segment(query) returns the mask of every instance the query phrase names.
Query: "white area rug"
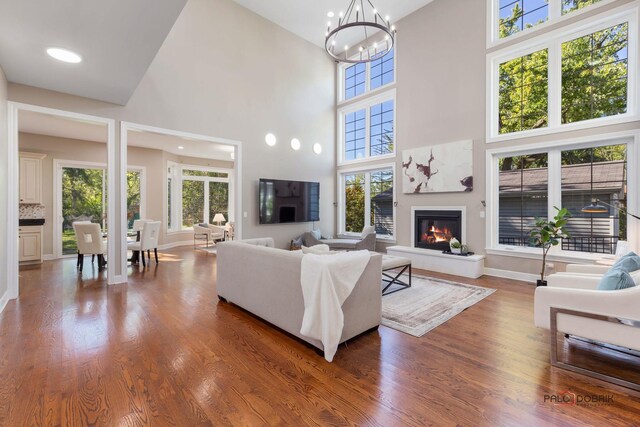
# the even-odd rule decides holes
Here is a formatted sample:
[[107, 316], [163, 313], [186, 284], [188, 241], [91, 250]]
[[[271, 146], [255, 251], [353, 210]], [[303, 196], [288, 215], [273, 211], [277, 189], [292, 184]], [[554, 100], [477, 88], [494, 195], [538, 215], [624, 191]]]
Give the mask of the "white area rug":
[[[420, 337], [493, 293], [495, 289], [486, 288], [417, 275], [412, 275], [412, 287], [382, 297], [382, 325], [401, 331], [414, 336]], [[401, 280], [408, 283], [408, 275], [402, 275]]]

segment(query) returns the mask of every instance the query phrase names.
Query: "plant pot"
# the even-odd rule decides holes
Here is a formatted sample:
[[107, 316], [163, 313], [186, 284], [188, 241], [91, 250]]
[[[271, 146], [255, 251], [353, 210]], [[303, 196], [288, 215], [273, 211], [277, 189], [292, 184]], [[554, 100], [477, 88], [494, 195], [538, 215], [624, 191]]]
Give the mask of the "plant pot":
[[536, 283], [536, 286], [547, 286], [547, 282], [546, 280], [542, 280], [538, 279]]
[[455, 254], [461, 254], [461, 248], [451, 248], [451, 252]]

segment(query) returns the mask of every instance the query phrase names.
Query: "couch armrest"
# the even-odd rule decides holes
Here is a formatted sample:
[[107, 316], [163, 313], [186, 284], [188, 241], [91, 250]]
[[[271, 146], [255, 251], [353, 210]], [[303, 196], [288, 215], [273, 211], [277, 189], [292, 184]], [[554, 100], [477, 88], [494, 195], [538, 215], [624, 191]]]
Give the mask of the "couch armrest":
[[593, 274], [564, 273], [555, 273], [547, 277], [547, 286], [553, 288], [589, 289], [596, 290], [603, 275]]
[[566, 267], [566, 272], [569, 273], [594, 274], [599, 274], [601, 275], [607, 272], [610, 267], [605, 265], [581, 264], [568, 264]]
[[[538, 287], [535, 293], [535, 326], [550, 329], [550, 307], [561, 308], [640, 322], [640, 314], [637, 308], [640, 303], [640, 288], [638, 287], [614, 291], [604, 291], [560, 288]], [[561, 314], [558, 317], [558, 331], [572, 334], [599, 341], [623, 346], [640, 350], [640, 328], [630, 328], [625, 325], [591, 319], [587, 319]]]
[[375, 233], [371, 233], [366, 236], [366, 237], [356, 244], [356, 250], [367, 250], [375, 252], [376, 241], [376, 237], [377, 237]]
[[195, 225], [194, 223], [193, 228], [193, 230], [195, 234], [205, 234], [209, 236], [211, 236], [212, 230], [207, 227], [203, 227], [199, 225]]

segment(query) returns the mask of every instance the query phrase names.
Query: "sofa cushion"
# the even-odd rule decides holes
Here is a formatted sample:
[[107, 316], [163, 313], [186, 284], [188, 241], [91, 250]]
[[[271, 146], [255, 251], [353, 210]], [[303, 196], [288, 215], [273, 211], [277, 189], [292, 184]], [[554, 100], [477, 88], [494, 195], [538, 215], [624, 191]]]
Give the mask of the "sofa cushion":
[[375, 226], [368, 226], [364, 227], [361, 234], [361, 238], [364, 239], [367, 235], [375, 233]]
[[639, 256], [633, 252], [629, 252], [617, 260], [612, 267], [613, 268], [621, 269], [623, 271], [630, 273], [634, 271], [640, 270], [640, 256]]
[[329, 246], [326, 244], [318, 244], [320, 245], [315, 245], [311, 247], [302, 246], [301, 249], [304, 254], [316, 254], [320, 255], [329, 254], [331, 253], [330, 250]]
[[311, 234], [318, 240], [322, 239], [321, 232], [319, 229], [315, 229], [311, 231]]
[[360, 240], [356, 239], [324, 239], [322, 242], [328, 245], [333, 249], [355, 249]]
[[618, 290], [630, 288], [635, 286], [636, 284], [634, 280], [629, 273], [619, 268], [612, 268], [604, 274], [598, 286], [597, 290]]

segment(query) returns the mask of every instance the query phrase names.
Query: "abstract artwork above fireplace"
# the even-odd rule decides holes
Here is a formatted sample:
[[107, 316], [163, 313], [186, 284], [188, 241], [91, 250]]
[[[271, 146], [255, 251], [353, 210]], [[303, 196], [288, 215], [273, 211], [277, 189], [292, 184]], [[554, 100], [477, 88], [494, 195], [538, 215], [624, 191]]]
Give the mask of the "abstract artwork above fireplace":
[[473, 190], [473, 140], [429, 146], [407, 150], [403, 150], [402, 157], [403, 193], [408, 194], [443, 192], [468, 192]]

